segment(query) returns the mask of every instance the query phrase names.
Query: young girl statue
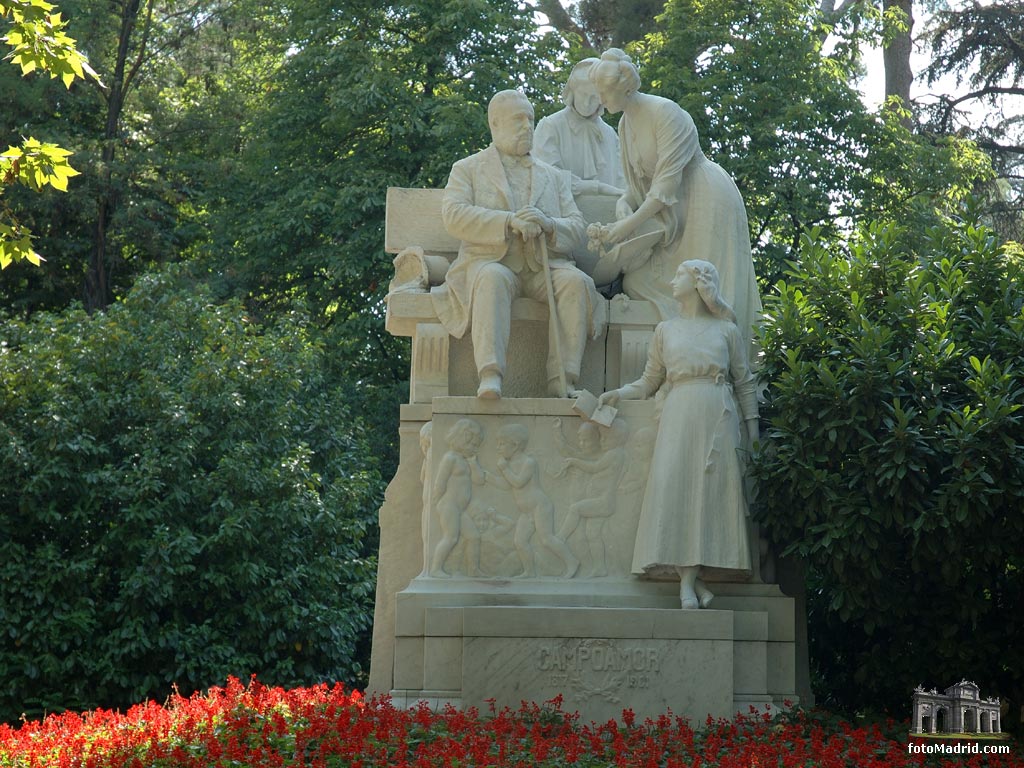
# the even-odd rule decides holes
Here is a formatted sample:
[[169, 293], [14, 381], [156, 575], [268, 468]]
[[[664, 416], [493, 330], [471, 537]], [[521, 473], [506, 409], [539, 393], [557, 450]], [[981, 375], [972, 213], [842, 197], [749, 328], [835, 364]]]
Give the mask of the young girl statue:
[[754, 379], [747, 360], [748, 345], [735, 324], [735, 316], [719, 293], [717, 269], [709, 262], [692, 260], [681, 263], [670, 286], [681, 310], [678, 317], [659, 323], [654, 333], [644, 374], [638, 381], [601, 395], [601, 404], [615, 405], [621, 399], [646, 399], [663, 388], [664, 395], [658, 431], [643, 500], [632, 564], [634, 574], [657, 577], [679, 575], [682, 608], [708, 607], [713, 596], [699, 578], [701, 568], [709, 575], [748, 573], [752, 567], [747, 522], [748, 507], [744, 494], [744, 463], [740, 452], [759, 437]]

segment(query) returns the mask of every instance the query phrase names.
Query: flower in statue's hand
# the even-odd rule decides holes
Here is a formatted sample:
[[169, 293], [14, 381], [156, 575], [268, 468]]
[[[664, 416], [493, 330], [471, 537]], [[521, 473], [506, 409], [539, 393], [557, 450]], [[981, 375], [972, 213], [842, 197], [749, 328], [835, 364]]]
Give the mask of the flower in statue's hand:
[[587, 228], [588, 243], [587, 246], [588, 250], [595, 253], [603, 254], [604, 249], [603, 246], [607, 236], [607, 227], [598, 223], [592, 223]]

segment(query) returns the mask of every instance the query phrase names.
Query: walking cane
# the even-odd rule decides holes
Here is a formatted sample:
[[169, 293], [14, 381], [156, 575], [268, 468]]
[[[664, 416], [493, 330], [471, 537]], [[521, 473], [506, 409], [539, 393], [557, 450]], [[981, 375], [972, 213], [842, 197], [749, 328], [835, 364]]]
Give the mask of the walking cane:
[[559, 324], [554, 297], [553, 284], [545, 233], [542, 231], [539, 236], [542, 263], [545, 274], [545, 281], [549, 312], [549, 337], [553, 338], [555, 355], [558, 360], [558, 374], [561, 396], [567, 396], [568, 392], [567, 380], [564, 369], [564, 359], [562, 355]]

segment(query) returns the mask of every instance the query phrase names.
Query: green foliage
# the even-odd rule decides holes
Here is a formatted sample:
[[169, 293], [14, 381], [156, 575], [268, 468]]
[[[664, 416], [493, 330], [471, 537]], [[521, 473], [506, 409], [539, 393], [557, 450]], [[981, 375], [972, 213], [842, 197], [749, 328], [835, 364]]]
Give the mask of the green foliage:
[[68, 179], [78, 174], [66, 160], [72, 153], [50, 143], [42, 143], [32, 137], [24, 141], [21, 147], [10, 146], [7, 151], [0, 155], [0, 173], [6, 179], [13, 179], [38, 192], [48, 185], [62, 191], [67, 191]]
[[9, 19], [10, 26], [4, 40], [13, 49], [7, 57], [13, 64], [20, 66], [22, 74], [26, 75], [37, 70], [48, 72], [52, 79], [61, 78], [68, 89], [76, 78], [85, 78], [86, 74], [96, 77], [86, 58], [75, 48], [75, 41], [65, 33], [67, 23], [55, 9], [54, 5], [43, 0], [0, 0], [0, 18]]
[[292, 312], [261, 328], [236, 301], [216, 305], [203, 287], [152, 274], [105, 314], [89, 316], [80, 310], [3, 323], [0, 335], [0, 624], [0, 720], [66, 707], [123, 706], [146, 697], [164, 698], [175, 683], [183, 692], [211, 685], [229, 674], [259, 676], [286, 684], [326, 679], [359, 682], [371, 615], [374, 560], [367, 537], [383, 487], [359, 425], [328, 372], [325, 352], [302, 317]]
[[281, 47], [292, 50], [254, 100], [242, 130], [241, 152], [226, 159], [211, 183], [214, 236], [214, 260], [230, 258], [224, 285], [263, 311], [301, 297], [316, 316], [363, 325], [374, 336], [382, 318], [364, 309], [380, 305], [391, 270], [389, 258], [383, 253], [384, 202], [387, 186], [443, 186], [452, 162], [487, 145], [486, 103], [498, 89], [521, 86], [536, 100], [552, 99], [557, 86], [537, 73], [545, 72], [544, 59], [554, 55], [553, 42], [536, 41], [531, 15], [512, 1], [422, 0], [385, 4], [350, 1], [295, 4]]
[[831, 704], [854, 708], [883, 705], [902, 713], [913, 685], [970, 678], [988, 692], [1021, 701], [1024, 690], [1024, 660], [1018, 647], [1005, 641], [1024, 633], [1024, 516], [1024, 260], [1017, 244], [1000, 245], [994, 234], [968, 219], [947, 221], [924, 232], [892, 223], [863, 224], [847, 245], [830, 242], [817, 231], [803, 236], [799, 258], [767, 301], [764, 378], [768, 381], [768, 426], [755, 464], [762, 518], [777, 543], [809, 564], [812, 652]]
[[925, 73], [930, 84], [951, 73], [975, 89], [1012, 83], [1017, 86], [1024, 81], [1024, 60], [1021, 56], [1021, 36], [1024, 31], [1024, 9], [1017, 3], [1004, 0], [987, 3], [962, 3], [942, 9], [936, 14], [926, 36], [933, 58]]
[[[735, 178], [747, 205], [758, 275], [769, 286], [781, 276], [786, 260], [796, 257], [802, 233], [815, 226], [830, 236], [847, 230], [855, 220], [878, 216], [916, 216], [922, 226], [933, 221], [931, 209], [953, 204], [990, 172], [986, 158], [968, 144], [948, 138], [929, 142], [913, 136], [899, 124], [899, 114], [871, 114], [850, 82], [857, 73], [856, 47], [840, 43], [827, 54], [822, 45], [832, 27], [826, 26], [812, 0], [765, 0], [754, 4], [745, 0], [670, 0], [658, 30], [638, 48], [643, 66], [641, 74], [652, 90], [681, 104], [694, 117], [706, 152]], [[929, 206], [912, 205], [923, 198]]]
[[1024, 238], [1024, 176], [1024, 119], [1019, 108], [1019, 98], [1024, 95], [1024, 8], [1014, 0], [998, 0], [984, 3], [954, 3], [936, 12], [923, 36], [930, 50], [931, 62], [924, 73], [930, 86], [954, 76], [960, 89], [952, 93], [940, 93], [921, 100], [922, 120], [931, 131], [970, 137], [992, 157], [999, 179], [991, 188], [987, 211], [998, 230], [1015, 239]]
[[623, 47], [633, 41], [641, 39], [654, 28], [655, 17], [662, 12], [665, 0], [580, 0], [575, 5], [575, 12], [598, 54], [609, 47]]
[[[53, 13], [55, 6], [42, 0], [0, 0], [0, 17], [10, 25], [4, 40], [12, 49], [7, 58], [20, 67], [23, 76], [37, 70], [49, 72], [51, 78], [60, 77], [68, 89], [76, 78], [95, 75], [84, 56], [74, 47], [75, 41], [64, 32], [66, 24], [59, 13]], [[6, 187], [20, 183], [38, 193], [46, 184], [66, 193], [68, 177], [79, 174], [66, 162], [70, 152], [50, 143], [43, 143], [29, 137], [19, 146], [11, 146], [0, 157], [0, 197]], [[23, 259], [37, 266], [43, 261], [33, 248], [32, 233], [19, 219], [6, 201], [0, 199], [0, 270]]]
[[[60, 191], [67, 191], [68, 179], [80, 173], [70, 166], [67, 159], [72, 153], [51, 143], [42, 143], [33, 138], [27, 138], [20, 147], [11, 146], [0, 157], [0, 178], [3, 184], [20, 183], [33, 191], [38, 192], [48, 185]], [[38, 267], [43, 258], [33, 249], [31, 232], [23, 226], [4, 203], [0, 203], [0, 269], [4, 269], [11, 264], [25, 259]]]
[[81, 175], [74, 177], [66, 192], [39, 194], [20, 182], [1, 186], [0, 208], [5, 206], [22, 230], [31, 232], [31, 248], [46, 259], [38, 268], [6, 269], [0, 281], [0, 306], [27, 312], [39, 308], [61, 309], [80, 296], [83, 269], [87, 259], [89, 221], [95, 212], [87, 192], [95, 183], [90, 149], [81, 139], [81, 134], [101, 123], [85, 106], [91, 101], [90, 88], [74, 87], [69, 91], [35, 75], [24, 79], [14, 67], [0, 67], [0, 129], [0, 134], [5, 140], [0, 149], [13, 145], [20, 148], [25, 137], [34, 137], [45, 143], [52, 143], [75, 153], [67, 159]]
[[[107, 286], [91, 285], [89, 293], [120, 297], [127, 292], [136, 276], [162, 263], [179, 260], [194, 242], [207, 239], [202, 211], [196, 203], [204, 173], [214, 175], [221, 166], [221, 148], [233, 145], [243, 111], [207, 101], [206, 96], [225, 87], [226, 74], [239, 58], [237, 51], [253, 46], [254, 30], [266, 24], [264, 4], [258, 0], [182, 4], [172, 0], [153, 3], [150, 17], [147, 4], [135, 3], [134, 23], [123, 23], [122, 13], [131, 13], [132, 0], [65, 0], [61, 4], [71, 18], [69, 26], [110, 88], [45, 89], [38, 78], [20, 79], [11, 66], [0, 69], [0, 134], [45, 136], [75, 152], [74, 166], [82, 172], [65, 197], [37, 196], [10, 189], [10, 203], [22, 223], [32, 230], [36, 250], [48, 257], [40, 269], [7, 273], [0, 285], [0, 301], [26, 314], [41, 310], [59, 310], [82, 297], [89, 276], [102, 262]], [[266, 76], [266, 66], [245, 74], [251, 79]]]

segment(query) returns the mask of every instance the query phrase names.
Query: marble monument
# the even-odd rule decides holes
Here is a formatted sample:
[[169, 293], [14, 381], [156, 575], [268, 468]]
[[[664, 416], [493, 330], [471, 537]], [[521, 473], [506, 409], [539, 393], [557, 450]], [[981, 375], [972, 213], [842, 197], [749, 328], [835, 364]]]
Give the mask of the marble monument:
[[[588, 272], [574, 264], [574, 252], [587, 246], [580, 202], [589, 192], [561, 170], [533, 156], [533, 109], [520, 93], [502, 92], [491, 103], [492, 146], [455, 163], [446, 191], [391, 189], [388, 194], [386, 248], [398, 256], [385, 322], [390, 333], [412, 338], [410, 402], [401, 408], [399, 468], [380, 511], [381, 542], [369, 689], [391, 695], [397, 704], [505, 705], [560, 695], [587, 720], [617, 717], [625, 706], [644, 716], [671, 711], [699, 721], [797, 700], [793, 599], [761, 580], [756, 536], [744, 494], [745, 456], [757, 434], [757, 413], [748, 355], [751, 335], [734, 313], [713, 252], [687, 251], [654, 295], [600, 297]], [[604, 84], [593, 61], [585, 69], [600, 93]], [[583, 408], [583, 390], [603, 395]], [[632, 131], [647, 125], [637, 116]]]

